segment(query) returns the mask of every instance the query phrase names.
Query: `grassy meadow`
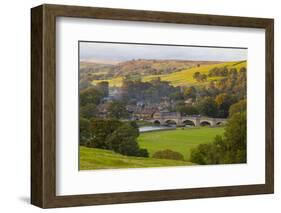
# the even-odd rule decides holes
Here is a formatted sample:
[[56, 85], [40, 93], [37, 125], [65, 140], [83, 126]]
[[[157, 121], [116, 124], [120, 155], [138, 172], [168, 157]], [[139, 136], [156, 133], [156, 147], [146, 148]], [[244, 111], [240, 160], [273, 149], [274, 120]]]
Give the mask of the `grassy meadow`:
[[[203, 127], [201, 128], [197, 128], [183, 129], [179, 128], [175, 130], [161, 131], [149, 132], [145, 133], [141, 133], [137, 140], [141, 148], [146, 148], [149, 153], [149, 158], [137, 157], [133, 157], [121, 155], [112, 151], [100, 149], [83, 147], [84, 146], [80, 146], [80, 169], [83, 170], [99, 169], [128, 168], [160, 167], [178, 166], [182, 166], [193, 165], [189, 160], [190, 150], [200, 144], [205, 143], [210, 143], [216, 135], [220, 135], [224, 132], [222, 127], [210, 128], [212, 127]], [[185, 161], [173, 160], [161, 159], [157, 159], [150, 157], [157, 151], [164, 150], [169, 149], [181, 153], [184, 157]]]
[[80, 170], [106, 169], [127, 168], [134, 168], [157, 167], [181, 166], [193, 165], [192, 163], [184, 161], [171, 160], [161, 159], [148, 158], [138, 157], [134, 157], [126, 156], [107, 150], [92, 148], [88, 148], [80, 145]]
[[175, 130], [163, 131], [158, 131], [142, 133], [137, 139], [139, 144], [141, 148], [146, 148], [151, 156], [157, 151], [167, 149], [181, 153], [187, 161], [189, 160], [190, 150], [200, 144], [210, 143], [216, 135], [222, 135], [224, 130], [223, 127], [218, 127], [214, 128], [210, 127], [200, 127], [202, 128], [197, 128], [183, 129], [179, 128]]

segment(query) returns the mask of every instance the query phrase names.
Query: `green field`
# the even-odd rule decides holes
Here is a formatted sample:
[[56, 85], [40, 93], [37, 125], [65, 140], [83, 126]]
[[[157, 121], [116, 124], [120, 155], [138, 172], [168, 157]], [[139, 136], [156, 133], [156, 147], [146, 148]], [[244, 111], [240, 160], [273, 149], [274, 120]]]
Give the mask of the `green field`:
[[170, 160], [158, 159], [148, 158], [134, 157], [130, 157], [118, 154], [112, 151], [99, 149], [91, 148], [80, 146], [80, 170], [106, 169], [127, 168], [133, 168], [156, 167], [162, 167], [177, 166], [181, 166], [192, 165], [192, 163], [183, 161]]
[[[210, 143], [216, 135], [223, 135], [223, 127], [218, 127], [214, 128], [208, 127], [203, 127], [201, 128], [180, 129], [173, 130], [142, 133], [141, 134], [138, 139], [138, 142], [141, 147], [147, 149], [149, 153], [150, 158], [134, 157], [130, 157], [118, 154], [112, 151], [99, 149], [91, 148], [80, 146], [80, 169], [83, 170], [102, 169], [125, 168], [161, 167], [178, 166], [193, 165], [188, 161], [191, 149], [202, 143]], [[184, 155], [186, 161], [182, 161], [161, 159], [157, 159], [151, 158], [154, 152], [165, 149], [168, 149], [179, 152]]]
[[[216, 64], [206, 65], [202, 65], [199, 67], [193, 67], [185, 69], [181, 71], [175, 72], [169, 74], [161, 75], [147, 75], [142, 77], [142, 81], [146, 82], [150, 81], [156, 77], [160, 77], [162, 81], [168, 81], [174, 86], [183, 86], [188, 84], [191, 85], [200, 85], [205, 84], [213, 80], [217, 80], [221, 78], [222, 77], [209, 77], [207, 81], [205, 82], [199, 82], [194, 79], [193, 80], [193, 75], [195, 72], [199, 72], [202, 74], [208, 74], [209, 70], [210, 70], [215, 67], [221, 68], [222, 67], [227, 67], [228, 69], [235, 68], [238, 70], [243, 67], [247, 67], [247, 62], [245, 61], [236, 61], [234, 62], [227, 62]], [[122, 78], [123, 77], [119, 76], [118, 77], [110, 79], [98, 80], [94, 80], [93, 83], [95, 84], [99, 82], [104, 80], [108, 81], [110, 86], [112, 87], [113, 86], [118, 87], [122, 86]]]
[[175, 130], [163, 131], [152, 132], [142, 133], [138, 139], [138, 144], [139, 142], [140, 147], [145, 148], [148, 150], [150, 156], [152, 156], [155, 152], [160, 150], [169, 149], [174, 151], [179, 152], [184, 155], [185, 160], [189, 160], [190, 150], [200, 144], [204, 143], [208, 143], [212, 142], [214, 137], [217, 135], [223, 135], [223, 127], [218, 127], [214, 128], [210, 127], [203, 127], [199, 128], [181, 129], [179, 128]]

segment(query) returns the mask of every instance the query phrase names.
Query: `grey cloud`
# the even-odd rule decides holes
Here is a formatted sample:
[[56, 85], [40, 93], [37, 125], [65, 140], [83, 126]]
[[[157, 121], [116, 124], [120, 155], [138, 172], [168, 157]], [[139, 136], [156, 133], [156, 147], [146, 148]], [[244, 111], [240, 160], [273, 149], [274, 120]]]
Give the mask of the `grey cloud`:
[[247, 60], [247, 49], [227, 48], [202, 47], [184, 46], [173, 46], [157, 45], [135, 44], [107, 43], [85, 42], [80, 42], [80, 59], [83, 60], [97, 59], [108, 60], [122, 61], [136, 59], [166, 59], [189, 60], [197, 60], [224, 61]]

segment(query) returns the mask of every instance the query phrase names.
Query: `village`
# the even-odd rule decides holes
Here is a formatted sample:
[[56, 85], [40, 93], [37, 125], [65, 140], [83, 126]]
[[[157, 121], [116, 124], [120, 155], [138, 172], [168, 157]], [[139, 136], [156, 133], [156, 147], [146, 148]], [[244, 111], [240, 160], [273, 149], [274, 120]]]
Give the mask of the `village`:
[[[120, 118], [124, 121], [130, 120], [131, 121], [142, 121], [147, 122], [146, 125], [150, 124], [151, 125], [174, 126], [182, 127], [187, 126], [215, 126], [227, 123], [226, 122], [226, 119], [220, 118], [214, 118], [206, 116], [202, 116], [197, 114], [182, 115], [181, 113], [176, 111], [176, 101], [169, 97], [165, 96], [160, 99], [159, 103], [153, 103], [142, 101], [138, 101], [130, 100], [130, 102], [124, 106], [127, 113], [126, 117]], [[108, 110], [110, 105], [115, 102], [121, 101], [123, 96], [124, 91], [120, 88], [109, 88], [108, 83], [104, 81], [97, 84], [97, 87], [102, 90], [104, 94], [108, 94], [102, 100], [100, 104], [97, 107], [98, 111], [97, 116], [100, 118], [106, 118], [110, 117]], [[185, 104], [191, 106], [194, 104], [192, 98], [188, 98], [190, 99], [184, 101]]]

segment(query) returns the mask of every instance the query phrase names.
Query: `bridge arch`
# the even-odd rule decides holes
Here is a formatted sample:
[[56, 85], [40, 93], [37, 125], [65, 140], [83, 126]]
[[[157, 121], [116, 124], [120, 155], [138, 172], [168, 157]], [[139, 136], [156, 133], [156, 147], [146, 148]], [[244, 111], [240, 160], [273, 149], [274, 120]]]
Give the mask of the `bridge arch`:
[[210, 121], [206, 120], [202, 120], [201, 122], [200, 120], [200, 126], [212, 126], [212, 123]]
[[173, 119], [167, 119], [163, 122], [166, 124], [171, 125], [177, 125], [178, 124], [177, 120]]
[[183, 124], [191, 126], [195, 126], [196, 124], [193, 120], [187, 119], [186, 119], [182, 121], [182, 125]]
[[217, 121], [215, 125], [218, 126], [223, 125], [223, 122], [219, 121], [218, 122]]
[[158, 120], [155, 120], [154, 119], [153, 124], [160, 125], [162, 123]]

